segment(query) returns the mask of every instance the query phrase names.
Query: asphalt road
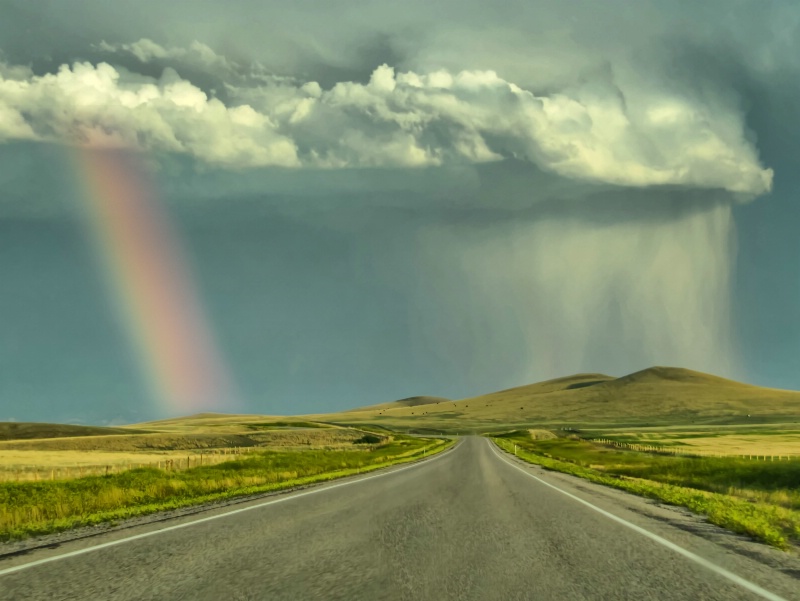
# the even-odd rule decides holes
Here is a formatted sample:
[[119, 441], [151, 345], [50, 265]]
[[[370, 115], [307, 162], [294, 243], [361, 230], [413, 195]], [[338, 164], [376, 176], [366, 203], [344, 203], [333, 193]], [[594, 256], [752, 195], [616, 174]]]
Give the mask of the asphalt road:
[[701, 520], [656, 506], [651, 502], [522, 464], [479, 438], [465, 438], [455, 449], [420, 464], [219, 509], [180, 519], [129, 528], [0, 560], [0, 599], [7, 600], [283, 600], [536, 600], [677, 600], [800, 599], [800, 572], [795, 559], [773, 550], [746, 552], [753, 544], [712, 528], [703, 533]]

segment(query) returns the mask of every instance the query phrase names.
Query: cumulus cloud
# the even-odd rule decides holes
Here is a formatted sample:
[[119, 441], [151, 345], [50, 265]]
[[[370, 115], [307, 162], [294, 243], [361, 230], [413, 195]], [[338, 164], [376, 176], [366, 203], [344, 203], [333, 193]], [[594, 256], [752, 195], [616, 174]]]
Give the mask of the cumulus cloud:
[[[117, 143], [148, 150], [188, 154], [208, 163], [235, 168], [272, 166], [324, 168], [422, 166], [493, 161], [509, 158], [524, 160], [564, 177], [629, 186], [671, 185], [723, 189], [751, 197], [770, 190], [773, 171], [762, 166], [739, 113], [676, 94], [631, 85], [625, 90], [610, 77], [592, 78], [550, 94], [536, 94], [488, 70], [397, 72], [387, 64], [376, 68], [367, 83], [342, 81], [325, 90], [317, 83], [229, 84], [226, 103], [209, 95], [168, 67], [158, 80], [108, 65], [79, 62], [43, 76], [8, 66], [0, 67], [0, 139], [37, 139], [86, 144]], [[166, 48], [147, 39], [130, 45], [105, 46], [107, 50], [130, 52], [141, 60], [193, 57], [226, 70], [234, 65], [199, 42], [187, 49]]]
[[0, 72], [0, 134], [7, 139], [22, 137], [84, 145], [122, 145], [154, 150], [190, 154], [203, 161], [243, 167], [264, 165], [295, 166], [299, 165], [294, 142], [278, 132], [268, 115], [258, 113], [246, 105], [229, 107], [178, 76], [174, 71], [166, 70], [160, 80], [122, 73], [108, 64], [75, 63], [72, 67], [62, 66], [57, 73], [40, 76], [15, 77]]
[[218, 67], [230, 69], [236, 66], [226, 58], [216, 53], [208, 46], [198, 41], [193, 41], [188, 48], [172, 47], [167, 48], [147, 38], [143, 38], [133, 43], [119, 44], [110, 44], [104, 41], [95, 46], [99, 50], [112, 53], [124, 52], [132, 55], [142, 62], [149, 62], [155, 59], [179, 59], [196, 61], [212, 67]]
[[176, 67], [186, 67], [220, 77], [228, 84], [266, 83], [270, 84], [298, 82], [293, 76], [281, 75], [272, 72], [260, 62], [253, 60], [242, 62], [232, 60], [216, 52], [209, 46], [196, 40], [192, 41], [187, 47], [171, 46], [164, 46], [148, 38], [143, 38], [135, 42], [112, 44], [104, 41], [92, 47], [103, 54], [120, 55], [129, 55], [146, 64], [151, 63]]

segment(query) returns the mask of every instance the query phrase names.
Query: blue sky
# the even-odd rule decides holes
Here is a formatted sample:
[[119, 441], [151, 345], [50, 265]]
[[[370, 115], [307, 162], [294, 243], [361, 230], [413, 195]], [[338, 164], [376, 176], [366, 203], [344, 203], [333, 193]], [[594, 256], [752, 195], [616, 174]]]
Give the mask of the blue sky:
[[800, 8], [790, 2], [511, 2], [501, 11], [479, 2], [335, 3], [207, 2], [76, 2], [0, 2], [0, 419], [124, 424], [174, 413], [153, 390], [102, 264], [80, 207], [85, 199], [70, 147], [125, 148], [139, 156], [184, 250], [206, 318], [239, 390], [238, 406], [222, 398], [202, 409], [293, 414], [342, 409], [420, 394], [457, 398], [577, 372], [627, 373], [655, 364], [684, 366], [767, 386], [800, 389], [800, 214], [798, 209]]

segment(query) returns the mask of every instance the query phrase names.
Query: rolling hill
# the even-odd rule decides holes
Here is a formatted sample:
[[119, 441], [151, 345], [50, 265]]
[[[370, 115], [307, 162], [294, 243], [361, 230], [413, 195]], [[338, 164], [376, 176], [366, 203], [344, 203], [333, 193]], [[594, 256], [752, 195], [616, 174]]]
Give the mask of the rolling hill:
[[318, 420], [381, 424], [389, 427], [420, 428], [447, 431], [474, 429], [481, 430], [507, 426], [539, 424], [558, 425], [617, 424], [661, 425], [666, 424], [762, 423], [772, 421], [800, 421], [800, 392], [758, 387], [687, 369], [670, 367], [654, 367], [617, 378], [602, 374], [578, 374], [454, 401], [435, 398], [436, 402], [420, 403], [396, 402], [361, 408], [338, 414], [307, 416]]
[[683, 368], [653, 367], [617, 378], [599, 373], [576, 374], [458, 400], [432, 396], [417, 396], [336, 413], [307, 415], [296, 417], [207, 413], [138, 424], [121, 428], [25, 423], [0, 423], [0, 441], [51, 438], [74, 437], [110, 437], [122, 441], [142, 434], [152, 437], [162, 434], [173, 436], [203, 435], [208, 436], [250, 435], [259, 430], [318, 428], [325, 425], [382, 426], [391, 429], [446, 432], [487, 431], [510, 427], [560, 427], [702, 425], [785, 423], [800, 423], [800, 392], [754, 386]]
[[121, 434], [130, 435], [144, 432], [144, 430], [134, 430], [127, 428], [57, 424], [30, 422], [0, 422], [0, 441], [74, 437], [120, 435]]
[[425, 405], [429, 405], [438, 404], [444, 402], [452, 402], [451, 400], [442, 397], [428, 396], [414, 396], [391, 402], [385, 403], [349, 410], [346, 412], [377, 411], [382, 411], [405, 407], [417, 407]]

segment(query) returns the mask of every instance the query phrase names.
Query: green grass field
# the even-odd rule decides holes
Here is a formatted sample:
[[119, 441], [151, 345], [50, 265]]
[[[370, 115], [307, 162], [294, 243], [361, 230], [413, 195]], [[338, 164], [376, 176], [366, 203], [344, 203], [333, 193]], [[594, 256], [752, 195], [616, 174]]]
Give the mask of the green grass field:
[[262, 451], [234, 461], [177, 472], [148, 468], [131, 470], [120, 474], [105, 476], [95, 476], [63, 481], [0, 483], [0, 541], [6, 541], [83, 526], [109, 522], [148, 513], [307, 484], [373, 470], [396, 463], [410, 461], [442, 451], [454, 443], [449, 440], [398, 437], [391, 442], [371, 446], [356, 445], [350, 450]]
[[800, 541], [800, 460], [780, 462], [754, 462], [735, 458], [695, 457], [680, 457], [615, 449], [575, 438], [562, 437], [545, 440], [533, 440], [526, 429], [492, 437], [505, 450], [513, 452], [516, 444], [518, 456], [549, 469], [572, 474], [586, 479], [672, 504], [684, 506], [707, 517], [713, 523], [784, 549]]

